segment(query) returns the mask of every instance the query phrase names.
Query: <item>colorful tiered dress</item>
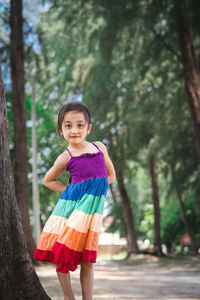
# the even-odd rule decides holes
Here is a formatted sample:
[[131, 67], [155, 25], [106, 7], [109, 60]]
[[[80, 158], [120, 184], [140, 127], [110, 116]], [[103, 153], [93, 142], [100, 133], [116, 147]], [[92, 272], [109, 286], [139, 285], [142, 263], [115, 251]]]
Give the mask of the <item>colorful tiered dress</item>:
[[61, 195], [52, 213], [46, 223], [40, 236], [38, 244], [34, 254], [35, 259], [52, 263], [57, 265], [57, 272], [68, 273], [69, 270], [74, 271], [81, 262], [96, 262], [99, 234], [104, 206], [104, 201], [106, 196], [108, 185], [107, 171], [104, 160], [104, 155], [94, 142], [93, 144], [99, 151], [95, 153], [85, 153], [78, 156], [72, 156], [68, 149], [66, 150], [70, 153], [70, 158], [66, 166], [66, 170], [70, 172], [70, 176], [72, 177], [72, 181]]

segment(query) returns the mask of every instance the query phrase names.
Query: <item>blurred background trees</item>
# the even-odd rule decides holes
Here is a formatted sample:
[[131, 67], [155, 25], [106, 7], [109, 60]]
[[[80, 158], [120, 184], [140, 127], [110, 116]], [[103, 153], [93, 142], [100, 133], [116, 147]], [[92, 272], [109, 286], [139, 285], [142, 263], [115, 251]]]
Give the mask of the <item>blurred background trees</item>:
[[[169, 251], [180, 243], [180, 237], [187, 232], [191, 238], [193, 251], [197, 253], [200, 242], [199, 226], [200, 222], [199, 179], [200, 174], [199, 163], [200, 136], [199, 117], [200, 94], [199, 89], [199, 38], [200, 26], [198, 21], [200, 4], [195, 1], [171, 1], [143, 0], [137, 1], [91, 0], [85, 1], [55, 0], [43, 1], [35, 0], [31, 2], [24, 0], [24, 24], [23, 28], [25, 59], [24, 63], [26, 84], [25, 91], [29, 161], [29, 189], [31, 194], [31, 151], [31, 82], [35, 83], [36, 95], [38, 157], [38, 172], [40, 187], [40, 200], [41, 224], [45, 222], [57, 200], [57, 196], [42, 186], [42, 178], [60, 152], [67, 146], [56, 136], [56, 115], [63, 103], [74, 100], [83, 101], [91, 111], [93, 127], [89, 140], [102, 140], [106, 145], [117, 172], [117, 180], [113, 185], [107, 201], [107, 214], [113, 216], [113, 221], [108, 230], [114, 232], [119, 229], [121, 235], [127, 238], [128, 254], [139, 251], [137, 240], [148, 239], [154, 248], [154, 253], [161, 256], [161, 244], [165, 244]], [[10, 47], [8, 38], [10, 31], [9, 23], [10, 3], [6, 1], [1, 7], [1, 55], [7, 95], [7, 103], [10, 128], [10, 145], [11, 157], [14, 158], [12, 113], [11, 108], [13, 104], [8, 64]], [[113, 202], [113, 195], [118, 200]], [[32, 211], [30, 202], [30, 216]], [[62, 179], [66, 181], [64, 174]]]

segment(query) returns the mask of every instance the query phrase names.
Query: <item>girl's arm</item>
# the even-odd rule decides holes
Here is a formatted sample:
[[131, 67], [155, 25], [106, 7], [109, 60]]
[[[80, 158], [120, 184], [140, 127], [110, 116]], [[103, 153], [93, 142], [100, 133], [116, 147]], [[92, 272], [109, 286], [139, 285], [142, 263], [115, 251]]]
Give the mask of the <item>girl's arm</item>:
[[115, 171], [114, 167], [110, 158], [108, 154], [107, 150], [105, 146], [102, 142], [95, 142], [99, 148], [103, 153], [104, 155], [104, 159], [108, 175], [108, 182], [109, 184], [113, 182], [115, 179], [116, 178]]
[[49, 169], [44, 178], [43, 183], [46, 187], [54, 191], [61, 193], [65, 190], [67, 186], [63, 184], [57, 180], [61, 174], [64, 170], [69, 159], [69, 157], [68, 153], [64, 152], [56, 159], [56, 160], [52, 168]]

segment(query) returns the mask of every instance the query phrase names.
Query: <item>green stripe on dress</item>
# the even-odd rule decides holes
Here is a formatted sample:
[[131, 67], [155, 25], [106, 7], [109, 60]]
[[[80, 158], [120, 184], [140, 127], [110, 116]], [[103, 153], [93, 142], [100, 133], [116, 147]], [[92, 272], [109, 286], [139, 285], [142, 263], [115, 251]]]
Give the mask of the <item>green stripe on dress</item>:
[[96, 196], [85, 194], [81, 199], [77, 201], [71, 200], [67, 200], [59, 199], [52, 213], [52, 215], [68, 218], [70, 216], [74, 209], [76, 209], [85, 213], [89, 215], [93, 215], [95, 213], [103, 214], [105, 197], [104, 195], [100, 196]]

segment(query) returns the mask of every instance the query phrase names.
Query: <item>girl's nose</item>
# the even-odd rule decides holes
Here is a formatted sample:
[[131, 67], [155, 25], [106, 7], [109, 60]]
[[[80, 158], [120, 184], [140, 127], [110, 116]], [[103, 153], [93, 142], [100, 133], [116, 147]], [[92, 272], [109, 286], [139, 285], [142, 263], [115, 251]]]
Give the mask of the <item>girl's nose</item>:
[[77, 133], [78, 132], [78, 128], [75, 126], [74, 125], [71, 129], [72, 134], [73, 133]]

